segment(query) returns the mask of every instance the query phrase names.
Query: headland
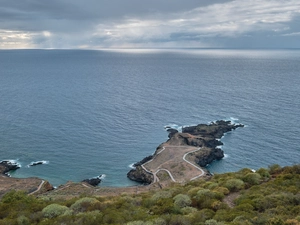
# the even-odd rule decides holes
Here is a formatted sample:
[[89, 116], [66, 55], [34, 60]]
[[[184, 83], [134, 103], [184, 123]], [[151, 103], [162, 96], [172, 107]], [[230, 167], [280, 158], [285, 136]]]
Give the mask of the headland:
[[210, 177], [211, 175], [204, 167], [215, 160], [219, 160], [224, 157], [224, 153], [222, 149], [218, 147], [224, 144], [219, 140], [224, 134], [244, 125], [240, 124], [233, 124], [229, 121], [220, 120], [209, 124], [200, 124], [193, 126], [183, 127], [181, 132], [168, 126], [166, 129], [169, 132], [167, 141], [159, 145], [153, 155], [148, 156], [139, 162], [135, 163], [134, 168], [128, 172], [127, 177], [144, 185], [129, 187], [102, 187], [97, 186], [101, 181], [101, 176], [84, 180], [78, 183], [69, 182], [54, 189], [52, 185], [48, 182], [39, 178], [13, 178], [9, 177], [9, 171], [19, 169], [18, 165], [8, 161], [0, 161], [0, 198], [6, 193], [11, 190], [22, 190], [29, 194], [39, 195], [64, 198], [72, 197], [83, 194], [104, 195], [115, 195], [125, 192], [132, 193], [136, 193], [159, 189], [174, 183], [183, 183], [203, 177]]
[[146, 184], [150, 184], [158, 182], [162, 185], [168, 184], [170, 182], [184, 183], [198, 178], [204, 176], [212, 176], [204, 167], [215, 160], [219, 160], [224, 157], [224, 153], [222, 149], [218, 147], [224, 144], [219, 140], [227, 132], [234, 130], [239, 127], [245, 126], [241, 124], [233, 124], [229, 121], [220, 120], [209, 124], [199, 124], [196, 126], [183, 127], [181, 132], [175, 129], [167, 127], [168, 134], [169, 139], [165, 142], [158, 146], [154, 154], [145, 158], [138, 163], [134, 164], [135, 168], [129, 171], [127, 175], [129, 179]]

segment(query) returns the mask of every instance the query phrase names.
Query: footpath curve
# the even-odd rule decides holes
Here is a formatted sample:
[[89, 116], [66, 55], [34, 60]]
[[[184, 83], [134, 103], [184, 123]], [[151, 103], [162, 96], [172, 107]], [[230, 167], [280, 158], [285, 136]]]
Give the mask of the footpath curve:
[[28, 194], [28, 195], [32, 195], [40, 190], [45, 182], [46, 181], [42, 180], [41, 183], [37, 189], [37, 190], [34, 191]]
[[[145, 165], [151, 163], [154, 159], [155, 161], [156, 157], [164, 151], [166, 150], [166, 147], [175, 148], [187, 148], [184, 146], [163, 146], [161, 150], [155, 154], [155, 156], [150, 160], [141, 165], [142, 168], [148, 173], [149, 173], [153, 175], [153, 183], [159, 182], [160, 181], [157, 175], [158, 172], [163, 171], [167, 172], [169, 176], [173, 182], [177, 182], [176, 181], [170, 170], [164, 168], [160, 168], [160, 166], [156, 169], [153, 171], [146, 168]], [[186, 159], [186, 156], [191, 153], [201, 150], [201, 148], [196, 148], [198, 149], [194, 150], [188, 152], [183, 155], [182, 160], [188, 164], [195, 168], [201, 172], [200, 174], [196, 176], [191, 178], [190, 180], [194, 180], [204, 175], [205, 175], [205, 171], [200, 167], [191, 162]]]
[[200, 148], [197, 149], [192, 151], [184, 154], [183, 159], [183, 160], [191, 165], [201, 171], [201, 174], [197, 176], [190, 179], [191, 180], [197, 179], [198, 178], [204, 175], [205, 173], [205, 172], [201, 167], [197, 166], [184, 158], [189, 154], [200, 150], [202, 149]]

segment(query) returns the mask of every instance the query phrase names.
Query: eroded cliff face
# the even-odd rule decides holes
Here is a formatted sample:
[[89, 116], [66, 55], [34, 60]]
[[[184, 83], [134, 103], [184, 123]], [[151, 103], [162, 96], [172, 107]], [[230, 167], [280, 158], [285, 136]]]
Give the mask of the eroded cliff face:
[[209, 164], [215, 160], [219, 160], [223, 158], [224, 154], [223, 150], [217, 147], [224, 144], [219, 140], [226, 132], [234, 130], [239, 127], [245, 126], [241, 124], [232, 124], [231, 121], [227, 121], [219, 120], [220, 121], [213, 122], [209, 124], [199, 124], [196, 126], [184, 127], [181, 133], [172, 128], [168, 129], [169, 135], [168, 134], [169, 139], [164, 143], [159, 146], [153, 156], [147, 157], [135, 164], [136, 168], [131, 170], [127, 175], [129, 179], [139, 182], [148, 184], [153, 182], [153, 175], [143, 169], [142, 165], [151, 160], [155, 160], [155, 155], [159, 153], [164, 146], [186, 146], [201, 147], [201, 151], [193, 152], [193, 159], [200, 167], [204, 167]]

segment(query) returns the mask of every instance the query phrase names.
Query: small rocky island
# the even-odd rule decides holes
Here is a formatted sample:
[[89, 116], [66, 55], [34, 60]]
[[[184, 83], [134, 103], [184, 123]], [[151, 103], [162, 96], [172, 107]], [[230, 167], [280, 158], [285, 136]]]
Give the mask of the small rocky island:
[[223, 158], [224, 154], [223, 150], [217, 147], [224, 144], [219, 140], [227, 132], [234, 130], [239, 127], [245, 126], [241, 124], [233, 124], [229, 121], [220, 120], [209, 124], [199, 124], [196, 126], [183, 127], [181, 132], [175, 129], [168, 127], [169, 139], [165, 142], [158, 146], [154, 154], [145, 158], [134, 165], [136, 167], [128, 172], [127, 177], [132, 180], [145, 184], [149, 184], [157, 182], [161, 183], [166, 182], [177, 182], [181, 183], [196, 179], [202, 176], [209, 175], [209, 172], [202, 168], [215, 160], [219, 160]]

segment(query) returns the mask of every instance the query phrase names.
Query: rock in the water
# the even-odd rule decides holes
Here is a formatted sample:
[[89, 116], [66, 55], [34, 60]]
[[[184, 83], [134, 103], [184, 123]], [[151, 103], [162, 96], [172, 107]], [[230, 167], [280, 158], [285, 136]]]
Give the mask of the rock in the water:
[[83, 182], [87, 183], [93, 186], [96, 186], [100, 184], [102, 180], [102, 176], [103, 175], [92, 178], [86, 179], [81, 182]]
[[20, 165], [14, 161], [12, 160], [3, 160], [5, 161], [1, 161], [0, 164], [0, 174], [6, 174], [6, 176], [8, 172], [12, 170], [15, 170], [20, 168]]
[[27, 166], [34, 166], [38, 165], [47, 164], [50, 162], [48, 161], [47, 161], [41, 160], [43, 161], [38, 161], [32, 162]]

